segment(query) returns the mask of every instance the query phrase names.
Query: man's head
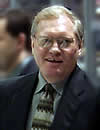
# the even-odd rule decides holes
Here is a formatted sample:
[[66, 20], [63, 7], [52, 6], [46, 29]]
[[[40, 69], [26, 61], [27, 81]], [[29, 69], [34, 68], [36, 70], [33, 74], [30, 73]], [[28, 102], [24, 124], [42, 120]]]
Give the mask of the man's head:
[[23, 49], [28, 50], [30, 50], [31, 46], [30, 41], [30, 36], [31, 22], [28, 15], [23, 11], [18, 9], [13, 9], [9, 10], [0, 14], [0, 69], [2, 68], [6, 69], [4, 68], [12, 66], [12, 64], [17, 64], [16, 61], [17, 63], [17, 58]]
[[57, 82], [61, 80], [63, 80], [67, 77], [68, 77], [75, 67], [77, 62], [77, 58], [80, 53], [81, 48], [83, 43], [83, 28], [81, 23], [79, 19], [68, 9], [62, 6], [53, 6], [46, 8], [39, 12], [33, 21], [31, 32], [32, 42], [32, 50], [36, 61], [44, 78], [49, 82]]

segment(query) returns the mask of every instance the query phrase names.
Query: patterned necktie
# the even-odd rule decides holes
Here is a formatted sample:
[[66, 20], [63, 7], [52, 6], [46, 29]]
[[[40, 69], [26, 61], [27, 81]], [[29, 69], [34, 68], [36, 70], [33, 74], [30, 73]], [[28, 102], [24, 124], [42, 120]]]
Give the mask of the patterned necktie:
[[46, 84], [44, 88], [43, 89], [43, 93], [40, 99], [40, 101], [37, 107], [37, 109], [33, 119], [32, 126], [33, 130], [48, 130], [48, 129], [51, 124], [53, 120], [54, 115], [53, 112], [53, 108], [54, 94], [55, 90], [54, 89], [51, 85], [52, 84]]

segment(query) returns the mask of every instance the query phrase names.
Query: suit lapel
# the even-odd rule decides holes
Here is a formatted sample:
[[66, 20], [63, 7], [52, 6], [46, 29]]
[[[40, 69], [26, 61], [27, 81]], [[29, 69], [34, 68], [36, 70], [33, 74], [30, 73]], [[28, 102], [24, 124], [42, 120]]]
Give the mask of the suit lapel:
[[[74, 118], [77, 112], [80, 105], [80, 98], [78, 97], [82, 96], [85, 90], [84, 91], [84, 87], [80, 87], [82, 86], [82, 80], [80, 80], [80, 74], [82, 78], [82, 75], [79, 73], [81, 72], [77, 66], [75, 70], [72, 74], [65, 85], [62, 97], [58, 106], [58, 109], [57, 109], [53, 124], [52, 125], [50, 129], [51, 130], [62, 130], [60, 129], [64, 130], [68, 130], [66, 129], [70, 130], [69, 129]], [[84, 86], [84, 83], [83, 84]]]
[[15, 86], [12, 86], [17, 88], [15, 89], [11, 98], [11, 102], [13, 103], [17, 96], [18, 97], [19, 95], [23, 96], [28, 94], [27, 90], [28, 91], [30, 91], [29, 94], [30, 98], [32, 94], [33, 95], [34, 92], [36, 88], [36, 85], [33, 84], [35, 84], [37, 80], [36, 79], [36, 75], [32, 75], [34, 74], [30, 75], [24, 78], [18, 79], [19, 80], [15, 82], [17, 83], [11, 84]]

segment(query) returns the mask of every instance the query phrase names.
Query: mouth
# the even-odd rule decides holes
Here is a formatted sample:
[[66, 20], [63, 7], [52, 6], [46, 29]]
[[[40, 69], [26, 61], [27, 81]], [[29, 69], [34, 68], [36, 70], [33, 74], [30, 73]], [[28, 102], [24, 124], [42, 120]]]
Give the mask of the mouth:
[[51, 59], [47, 59], [45, 60], [51, 63], [62, 63], [64, 61], [61, 60]]

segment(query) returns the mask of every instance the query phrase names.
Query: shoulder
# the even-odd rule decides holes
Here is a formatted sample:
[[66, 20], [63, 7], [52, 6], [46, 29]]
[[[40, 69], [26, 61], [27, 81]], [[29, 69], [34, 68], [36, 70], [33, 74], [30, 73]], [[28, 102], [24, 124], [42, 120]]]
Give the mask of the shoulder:
[[3, 80], [0, 81], [0, 94], [1, 96], [3, 92], [9, 91], [13, 91], [17, 89], [17, 90], [20, 89], [27, 88], [29, 86], [33, 85], [37, 77], [37, 72], [35, 73], [33, 73], [22, 76], [18, 76], [11, 78], [10, 78]]
[[78, 67], [76, 67], [76, 68], [69, 79], [69, 81], [68, 85], [71, 91], [81, 102], [85, 102], [85, 101], [87, 102], [92, 101], [90, 102], [94, 101], [95, 104], [96, 98], [96, 91], [95, 87], [90, 80], [85, 72], [83, 71]]
[[75, 84], [77, 87], [78, 85], [81, 90], [81, 88], [88, 89], [96, 88], [95, 87], [92, 83], [88, 76], [87, 76], [86, 72], [85, 72], [82, 70], [77, 66], [73, 72], [72, 73], [69, 79], [70, 81], [70, 83]]

